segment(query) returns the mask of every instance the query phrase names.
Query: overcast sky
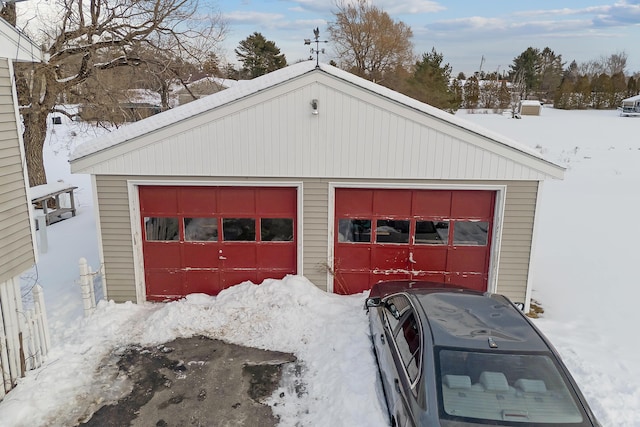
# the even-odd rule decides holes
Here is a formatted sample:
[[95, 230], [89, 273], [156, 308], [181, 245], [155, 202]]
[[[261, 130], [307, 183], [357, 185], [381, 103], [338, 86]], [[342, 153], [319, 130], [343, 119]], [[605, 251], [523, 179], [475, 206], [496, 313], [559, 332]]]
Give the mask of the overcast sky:
[[[482, 70], [487, 72], [508, 70], [514, 59], [530, 46], [541, 50], [548, 46], [568, 63], [575, 59], [578, 63], [622, 52], [628, 55], [627, 72], [640, 72], [640, 0], [539, 0], [530, 2], [499, 0], [434, 1], [424, 0], [373, 0], [374, 5], [389, 13], [394, 19], [403, 21], [412, 28], [415, 54], [419, 55], [435, 47], [453, 67], [454, 75], [461, 71], [468, 74], [478, 70], [484, 55]], [[229, 24], [230, 32], [225, 43], [227, 60], [236, 61], [234, 50], [239, 42], [255, 31], [262, 33], [267, 39], [275, 42], [290, 63], [310, 57], [309, 47], [302, 42], [306, 38], [313, 38], [313, 29], [319, 27], [322, 41], [328, 38], [326, 26], [333, 18], [335, 0], [218, 0], [217, 5]], [[332, 57], [329, 43], [326, 54], [321, 56], [321, 61], [328, 62]]]

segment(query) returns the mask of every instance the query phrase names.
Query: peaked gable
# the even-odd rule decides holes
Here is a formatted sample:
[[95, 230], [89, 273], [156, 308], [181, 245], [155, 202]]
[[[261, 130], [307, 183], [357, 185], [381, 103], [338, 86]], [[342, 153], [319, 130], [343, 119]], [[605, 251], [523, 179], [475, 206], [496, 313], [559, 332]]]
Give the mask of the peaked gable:
[[[316, 66], [312, 61], [288, 67], [125, 127], [79, 147], [72, 155], [72, 171], [99, 174], [203, 175], [246, 176], [326, 176], [341, 177], [527, 179], [562, 178], [563, 168], [545, 160], [534, 150], [478, 127], [443, 111], [327, 65]], [[311, 104], [315, 99], [317, 107], [316, 115]], [[477, 166], [482, 161], [488, 166]]]

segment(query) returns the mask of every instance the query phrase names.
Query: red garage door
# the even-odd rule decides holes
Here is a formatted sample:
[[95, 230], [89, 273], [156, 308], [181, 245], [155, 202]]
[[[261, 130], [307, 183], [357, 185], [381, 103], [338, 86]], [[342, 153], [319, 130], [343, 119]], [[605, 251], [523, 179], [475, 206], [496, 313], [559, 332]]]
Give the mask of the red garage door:
[[454, 284], [477, 290], [487, 290], [487, 285], [495, 199], [495, 191], [336, 189], [334, 261], [334, 292], [344, 294], [357, 293], [370, 288], [372, 284], [382, 280], [411, 279]]
[[297, 272], [296, 231], [297, 215], [296, 188], [207, 187], [142, 186], [139, 189], [143, 235], [143, 252], [147, 300], [159, 301], [179, 298], [191, 293], [203, 293], [215, 295], [223, 289], [247, 280], [258, 284], [267, 278], [280, 278]]

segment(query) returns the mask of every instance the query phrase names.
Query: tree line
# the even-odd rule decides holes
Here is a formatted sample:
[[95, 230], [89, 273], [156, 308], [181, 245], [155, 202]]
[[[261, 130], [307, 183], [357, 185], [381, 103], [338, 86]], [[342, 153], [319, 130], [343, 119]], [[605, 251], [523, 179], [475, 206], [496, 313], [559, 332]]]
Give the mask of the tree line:
[[[42, 154], [49, 113], [69, 114], [61, 105], [66, 104], [92, 105], [97, 115], [118, 126], [118, 116], [111, 114], [126, 102], [131, 89], [145, 89], [159, 93], [161, 110], [171, 108], [170, 97], [179, 88], [194, 100], [198, 97], [189, 84], [201, 77], [212, 76], [234, 79], [251, 79], [286, 66], [288, 61], [275, 42], [256, 31], [240, 42], [234, 52], [238, 65], [231, 64], [222, 54], [220, 49], [229, 27], [215, 8], [204, 14], [205, 3], [198, 0], [149, 0], [141, 3], [128, 0], [64, 0], [56, 10], [56, 18], [46, 21], [31, 38], [42, 44], [50, 60], [37, 64], [16, 64], [16, 81], [20, 107], [24, 125], [24, 140], [30, 186], [47, 183]], [[337, 0], [328, 29], [330, 45], [335, 54], [330, 64], [451, 113], [460, 108], [512, 109], [520, 99], [534, 98], [553, 103], [559, 108], [613, 108], [622, 98], [638, 93], [639, 75], [626, 76], [626, 54], [618, 53], [582, 64], [572, 61], [566, 68], [561, 56], [547, 47], [541, 50], [530, 47], [514, 59], [508, 70], [502, 74], [479, 71], [468, 77], [461, 73], [453, 79], [451, 66], [436, 49], [416, 55], [411, 40], [413, 36], [411, 28], [366, 0]], [[3, 1], [0, 16], [16, 25], [15, 2]]]

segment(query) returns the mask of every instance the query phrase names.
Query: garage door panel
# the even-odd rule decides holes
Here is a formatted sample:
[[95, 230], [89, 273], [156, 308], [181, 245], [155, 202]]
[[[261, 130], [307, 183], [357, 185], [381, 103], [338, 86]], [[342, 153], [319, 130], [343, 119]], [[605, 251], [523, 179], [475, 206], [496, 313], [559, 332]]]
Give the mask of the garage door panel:
[[372, 276], [368, 269], [367, 271], [353, 272], [344, 271], [337, 275], [334, 281], [333, 292], [339, 294], [343, 295], [359, 293], [364, 291], [370, 289], [373, 282], [371, 282]]
[[451, 249], [448, 254], [446, 270], [453, 272], [485, 272], [486, 264], [487, 249], [484, 247], [463, 247], [459, 246]]
[[262, 282], [258, 280], [258, 271], [255, 269], [236, 269], [232, 270], [228, 270], [224, 271], [224, 282], [223, 284], [224, 288], [228, 288], [246, 281], [249, 281], [257, 284]]
[[184, 187], [179, 189], [178, 194], [178, 202], [182, 213], [189, 215], [213, 216], [217, 211], [217, 199], [216, 191], [206, 187]]
[[233, 268], [248, 268], [255, 267], [258, 262], [256, 245], [252, 244], [238, 243], [235, 244], [227, 243], [223, 245], [221, 256], [222, 258], [222, 265], [224, 269]]
[[145, 275], [147, 300], [152, 301], [161, 301], [177, 299], [185, 295], [184, 290], [184, 285], [185, 279], [184, 272], [178, 269], [145, 269]]
[[345, 215], [349, 217], [354, 217], [361, 216], [368, 217], [371, 213], [373, 209], [373, 190], [363, 189], [341, 189], [336, 192], [335, 198], [336, 196], [335, 204], [338, 217]]
[[249, 187], [233, 187], [231, 188], [220, 188], [218, 195], [218, 204], [223, 211], [229, 215], [252, 215], [256, 213], [255, 192], [253, 188]]
[[413, 198], [413, 207], [412, 212], [413, 216], [419, 217], [442, 218], [448, 218], [450, 214], [452, 193], [451, 191], [441, 190], [429, 191], [415, 192]]
[[341, 269], [364, 269], [368, 270], [371, 263], [371, 250], [369, 245], [362, 245], [350, 244], [348, 245], [340, 245], [336, 251], [334, 264]]
[[192, 270], [185, 272], [185, 292], [192, 293], [204, 293], [210, 295], [215, 295], [224, 289], [220, 281], [220, 275], [218, 270]]
[[409, 267], [409, 248], [405, 245], [400, 246], [386, 245], [374, 245], [372, 248], [371, 265], [380, 270], [399, 269], [407, 270]]
[[257, 260], [256, 264], [259, 269], [263, 269], [284, 270], [292, 274], [295, 272], [296, 264], [296, 245], [289, 243], [273, 243], [271, 244], [262, 244], [257, 247]]
[[413, 270], [440, 271], [445, 271], [448, 251], [446, 246], [439, 247], [421, 246], [415, 246], [412, 250], [413, 255], [412, 258], [414, 262], [413, 265]]
[[412, 191], [408, 190], [378, 190], [374, 193], [373, 200], [373, 212], [377, 215], [382, 215], [399, 216], [407, 218], [411, 215], [411, 207]]
[[257, 212], [260, 216], [271, 215], [274, 217], [289, 217], [291, 213], [296, 211], [297, 207], [297, 193], [296, 189], [288, 188], [263, 188], [256, 190]]
[[494, 193], [487, 191], [457, 191], [452, 192], [451, 217], [456, 218], [491, 218], [493, 214], [494, 198]]
[[458, 273], [452, 272], [447, 274], [447, 283], [458, 286], [479, 291], [486, 291], [486, 275], [477, 273]]
[[219, 244], [205, 243], [185, 243], [182, 244], [182, 267], [199, 268], [218, 268], [220, 265], [219, 254], [220, 246]]
[[177, 189], [172, 187], [158, 186], [159, 187], [153, 186], [149, 187], [141, 187], [139, 196], [140, 200], [141, 209], [145, 214], [146, 216], [155, 215], [174, 215], [178, 210], [178, 198]]
[[144, 260], [145, 268], [181, 268], [181, 250], [179, 242], [145, 242], [144, 249]]

